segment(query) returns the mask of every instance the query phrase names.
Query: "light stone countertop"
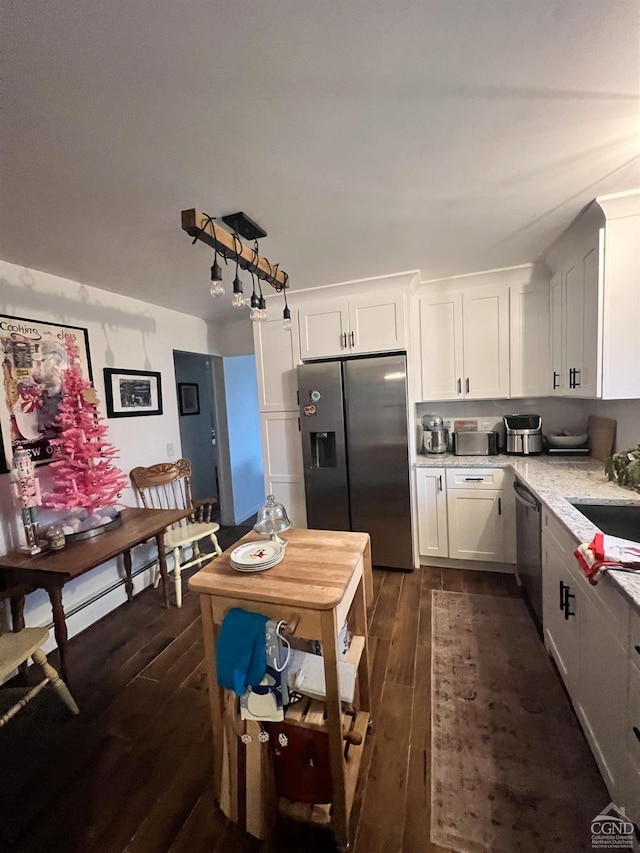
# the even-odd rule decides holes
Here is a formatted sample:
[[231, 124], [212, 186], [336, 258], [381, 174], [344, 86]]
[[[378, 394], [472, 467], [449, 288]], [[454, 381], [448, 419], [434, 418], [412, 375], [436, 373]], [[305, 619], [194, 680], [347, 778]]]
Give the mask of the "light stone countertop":
[[[596, 500], [603, 503], [610, 501], [640, 504], [640, 493], [609, 483], [604, 473], [604, 463], [588, 458], [534, 456], [526, 457], [501, 455], [493, 456], [456, 456], [448, 454], [426, 456], [422, 455], [416, 457], [415, 467], [452, 467], [475, 468], [510, 467], [519, 479], [552, 511], [555, 516], [579, 542], [589, 542], [599, 529], [570, 503], [576, 500]], [[611, 570], [607, 574], [629, 601], [640, 611], [640, 574]]]

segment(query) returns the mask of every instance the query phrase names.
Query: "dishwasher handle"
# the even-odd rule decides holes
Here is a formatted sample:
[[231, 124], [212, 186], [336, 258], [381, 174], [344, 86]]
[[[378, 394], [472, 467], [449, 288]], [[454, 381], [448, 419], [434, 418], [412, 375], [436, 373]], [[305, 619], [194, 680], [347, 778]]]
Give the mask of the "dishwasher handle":
[[513, 486], [516, 499], [535, 512], [539, 513], [541, 508], [540, 505], [534, 496], [527, 490], [514, 481]]

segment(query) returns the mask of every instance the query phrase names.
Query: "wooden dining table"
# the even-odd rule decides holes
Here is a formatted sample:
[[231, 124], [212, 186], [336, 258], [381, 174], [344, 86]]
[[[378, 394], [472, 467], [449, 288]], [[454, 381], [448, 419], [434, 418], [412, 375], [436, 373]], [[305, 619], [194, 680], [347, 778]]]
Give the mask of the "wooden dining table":
[[122, 554], [125, 573], [125, 587], [129, 602], [133, 597], [131, 549], [151, 539], [156, 539], [165, 606], [169, 605], [167, 571], [164, 537], [167, 528], [189, 515], [190, 511], [182, 509], [146, 509], [134, 507], [122, 510], [120, 524], [93, 537], [68, 543], [65, 548], [57, 551], [45, 551], [35, 555], [26, 554], [16, 549], [0, 557], [0, 589], [10, 592], [13, 630], [18, 631], [25, 627], [24, 612], [25, 594], [39, 588], [46, 589], [52, 606], [54, 633], [60, 655], [60, 670], [65, 682], [69, 683], [67, 652], [68, 635], [62, 597], [63, 588], [65, 584]]

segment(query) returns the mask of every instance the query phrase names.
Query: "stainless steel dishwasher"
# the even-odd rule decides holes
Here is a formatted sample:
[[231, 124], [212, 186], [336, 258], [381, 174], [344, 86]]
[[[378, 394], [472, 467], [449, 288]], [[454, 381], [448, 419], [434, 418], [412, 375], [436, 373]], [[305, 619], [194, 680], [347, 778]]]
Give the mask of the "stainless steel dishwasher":
[[541, 545], [541, 505], [535, 496], [521, 483], [516, 480], [514, 486], [516, 501], [516, 528], [517, 542], [516, 577], [530, 603], [540, 625], [542, 625], [542, 568]]

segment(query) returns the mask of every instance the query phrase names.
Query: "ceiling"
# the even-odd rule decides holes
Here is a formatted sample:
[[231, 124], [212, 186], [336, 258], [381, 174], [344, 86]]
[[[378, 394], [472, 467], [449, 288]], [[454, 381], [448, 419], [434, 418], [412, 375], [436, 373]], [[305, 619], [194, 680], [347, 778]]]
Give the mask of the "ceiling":
[[58, 0], [0, 0], [3, 63], [0, 258], [216, 321], [234, 316], [229, 297], [214, 301], [207, 295], [212, 252], [180, 231], [180, 210], [194, 206], [216, 216], [242, 209], [269, 231], [260, 251], [288, 272], [294, 289], [419, 268], [424, 279], [534, 261], [592, 197], [638, 186], [640, 4], [635, 0], [376, 0], [253, 0]]

